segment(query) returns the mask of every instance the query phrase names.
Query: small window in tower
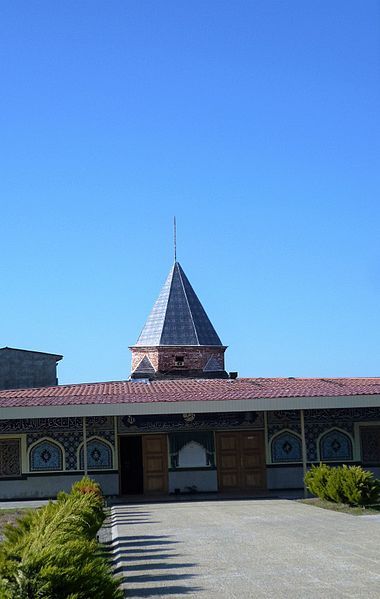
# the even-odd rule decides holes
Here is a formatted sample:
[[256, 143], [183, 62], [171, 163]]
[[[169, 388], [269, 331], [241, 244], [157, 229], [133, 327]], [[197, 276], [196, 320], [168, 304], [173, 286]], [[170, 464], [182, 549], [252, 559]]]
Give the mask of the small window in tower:
[[180, 367], [184, 365], [184, 356], [175, 356], [175, 366]]

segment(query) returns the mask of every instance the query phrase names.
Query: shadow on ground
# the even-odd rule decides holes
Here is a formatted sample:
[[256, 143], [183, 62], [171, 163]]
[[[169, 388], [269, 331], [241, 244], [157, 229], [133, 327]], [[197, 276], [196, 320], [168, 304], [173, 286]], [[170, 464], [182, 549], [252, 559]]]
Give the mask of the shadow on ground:
[[[190, 571], [198, 564], [186, 561], [186, 557], [180, 553], [180, 542], [171, 535], [132, 535], [127, 534], [105, 544], [105, 550], [109, 554], [116, 576], [121, 576], [123, 581], [124, 595], [129, 598], [162, 596], [169, 597], [194, 594], [204, 589], [194, 585], [196, 574]], [[157, 524], [158, 522], [151, 519], [148, 511], [139, 511], [129, 507], [119, 507], [110, 517], [106, 526], [118, 525], [119, 529], [133, 525], [134, 529], [140, 524]]]

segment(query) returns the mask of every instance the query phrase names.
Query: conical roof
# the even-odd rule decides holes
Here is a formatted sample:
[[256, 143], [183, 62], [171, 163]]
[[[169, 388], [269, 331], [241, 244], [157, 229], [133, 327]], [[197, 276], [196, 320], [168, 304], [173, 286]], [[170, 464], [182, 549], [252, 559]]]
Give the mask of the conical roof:
[[179, 263], [175, 262], [169, 273], [166, 281], [141, 333], [135, 346], [223, 346], [220, 339]]

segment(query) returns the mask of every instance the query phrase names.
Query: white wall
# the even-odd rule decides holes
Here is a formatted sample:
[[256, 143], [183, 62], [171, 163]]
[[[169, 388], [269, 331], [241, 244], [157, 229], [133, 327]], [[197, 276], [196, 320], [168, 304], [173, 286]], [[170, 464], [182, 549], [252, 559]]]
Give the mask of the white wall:
[[196, 486], [198, 492], [202, 492], [217, 491], [217, 474], [216, 470], [195, 470], [175, 471], [169, 472], [169, 493], [174, 493], [176, 488], [179, 488], [181, 492], [188, 492], [187, 487]]

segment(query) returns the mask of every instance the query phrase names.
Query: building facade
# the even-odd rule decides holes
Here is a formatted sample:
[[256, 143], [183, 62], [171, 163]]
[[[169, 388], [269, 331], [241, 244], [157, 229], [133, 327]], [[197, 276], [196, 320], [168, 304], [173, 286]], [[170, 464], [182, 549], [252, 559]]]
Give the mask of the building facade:
[[238, 378], [226, 371], [224, 361], [225, 348], [180, 266], [176, 261], [132, 352], [132, 371], [130, 380], [116, 382], [13, 388], [0, 391], [0, 498], [52, 497], [87, 472], [99, 481], [107, 495], [125, 495], [210, 492], [264, 494], [269, 490], [302, 489], [304, 473], [310, 465], [321, 461], [331, 464], [360, 464], [380, 475], [380, 378], [307, 379], [297, 378]]

